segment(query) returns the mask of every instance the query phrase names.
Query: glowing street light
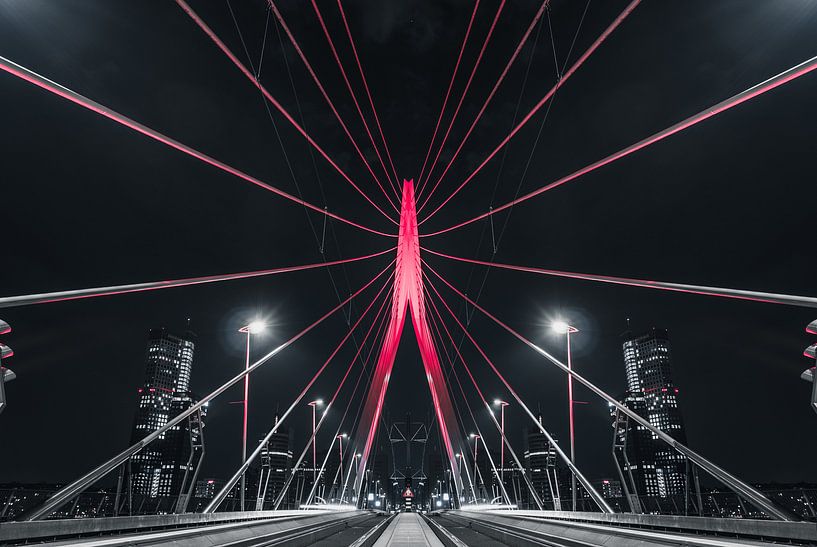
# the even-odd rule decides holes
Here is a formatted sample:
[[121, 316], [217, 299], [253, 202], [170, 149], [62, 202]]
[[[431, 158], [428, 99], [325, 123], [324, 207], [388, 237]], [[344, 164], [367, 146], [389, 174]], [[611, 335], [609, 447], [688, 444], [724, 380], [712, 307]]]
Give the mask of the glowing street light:
[[258, 334], [262, 333], [266, 330], [267, 326], [265, 322], [260, 320], [257, 320], [252, 322], [247, 326], [240, 329], [243, 332], [245, 328], [250, 334]]
[[[573, 380], [572, 374], [568, 374], [568, 395], [569, 417], [570, 456], [572, 464], [575, 464], [575, 441], [574, 418]], [[572, 360], [570, 340], [570, 335], [580, 331], [563, 320], [556, 320], [551, 323], [550, 327], [553, 332], [566, 335], [567, 347], [567, 366], [569, 371], [572, 371]], [[577, 487], [575, 474], [571, 474], [572, 500], [572, 510], [576, 512], [577, 498]]]
[[566, 322], [562, 320], [556, 320], [551, 323], [550, 327], [552, 331], [558, 334], [566, 334], [578, 332], [578, 329], [570, 325]]
[[[250, 368], [250, 358], [251, 336], [254, 334], [262, 334], [266, 329], [266, 324], [260, 320], [255, 320], [242, 327], [237, 331], [247, 335], [245, 362], [245, 371]], [[244, 375], [243, 410], [242, 452], [242, 466], [246, 460], [247, 439], [248, 417], [249, 374]], [[245, 476], [243, 473], [241, 477], [240, 494], [240, 503], [241, 511], [245, 511]]]

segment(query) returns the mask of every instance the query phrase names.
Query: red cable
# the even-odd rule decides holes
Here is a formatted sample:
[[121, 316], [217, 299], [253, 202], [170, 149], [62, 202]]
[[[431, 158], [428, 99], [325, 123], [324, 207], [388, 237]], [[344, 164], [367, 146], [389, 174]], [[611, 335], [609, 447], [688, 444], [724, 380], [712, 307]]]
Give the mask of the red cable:
[[[378, 322], [379, 326], [375, 334], [375, 339], [367, 357], [364, 362], [359, 375], [352, 392], [353, 398], [361, 381], [365, 372], [368, 360], [377, 344], [382, 328], [385, 324], [389, 313], [383, 313], [379, 320], [378, 317], [383, 309], [382, 305], [373, 320], [373, 324]], [[314, 434], [306, 445], [299, 458], [297, 464], [293, 469], [296, 470], [305, 457], [311, 443], [314, 442]], [[367, 339], [371, 330], [371, 326], [369, 330], [359, 346], [358, 353], [352, 361], [352, 365], [357, 358]], [[339, 433], [349, 409], [351, 403], [351, 399], [340, 421], [336, 435]], [[316, 431], [320, 429], [322, 423], [326, 413], [324, 413], [321, 418], [316, 427]], [[276, 500], [275, 509], [277, 510], [280, 504], [280, 500]], [[282, 499], [284, 494], [279, 493], [278, 498]], [[284, 493], [289, 484], [285, 483], [284, 488]], [[389, 300], [386, 297], [384, 304]], [[290, 477], [289, 482], [291, 485], [291, 477]], [[331, 407], [332, 402], [328, 403]], [[335, 395], [332, 399], [334, 402]]]
[[[427, 237], [442, 234], [467, 225], [509, 208], [596, 170], [660, 141], [743, 103], [811, 72], [817, 69], [817, 56], [816, 56], [719, 103], [681, 121], [642, 140], [555, 181], [501, 206], [494, 208], [488, 212], [445, 229], [424, 235]], [[420, 224], [432, 216], [428, 215]]]
[[273, 11], [292, 44], [317, 86], [348, 138], [369, 172], [395, 211], [399, 212], [397, 207], [388, 194], [379, 179], [375, 174], [368, 161], [358, 145], [352, 136], [348, 127], [341, 117], [335, 106], [318, 77], [312, 66], [309, 62], [288, 26], [273, 0], [268, 0], [268, 4]]
[[[227, 46], [193, 9], [183, 0], [176, 0], [176, 2], [213, 42], [264, 96], [318, 152], [358, 193], [385, 217], [395, 224], [398, 223], [383, 211], [340, 167], [306, 131], [284, 108], [243, 64]], [[270, 0], [270, 4], [290, 37], [294, 41], [288, 29], [280, 18], [280, 15]], [[300, 48], [295, 47], [300, 52]], [[336, 112], [332, 106], [333, 112]]]
[[396, 182], [391, 180], [389, 171], [385, 164], [371, 132], [365, 117], [361, 108], [339, 55], [320, 11], [315, 0], [312, 0], [312, 6], [329, 45], [331, 51], [341, 72], [344, 81], [363, 124], [365, 130], [373, 147], [375, 153], [385, 173], [387, 179], [392, 186], [392, 190], [397, 191], [395, 186]]
[[264, 276], [332, 266], [364, 260], [382, 255], [396, 249], [392, 248], [387, 250], [372, 254], [358, 257], [319, 263], [237, 273], [170, 280], [132, 284], [63, 291], [6, 297], [0, 298], [0, 308], [6, 308], [37, 304], [59, 302], [104, 296], [116, 295], [177, 287]]
[[[317, 433], [321, 428], [330, 408], [332, 407], [363, 349], [367, 341], [385, 306], [389, 299], [386, 297], [374, 317], [371, 324], [359, 346], [355, 355], [349, 364], [344, 375], [329, 402], [325, 408], [309, 440], [300, 456], [297, 464], [294, 469], [298, 468], [303, 460], [310, 445], [315, 443]], [[333, 438], [332, 445], [339, 435], [344, 422], [354, 399], [355, 394], [366, 371], [366, 361], [361, 362], [361, 369], [339, 422]], [[307, 504], [311, 503], [312, 498], [315, 494], [317, 483], [313, 485], [307, 500]], [[322, 474], [326, 463], [329, 457], [328, 452], [324, 459], [319, 473]], [[383, 318], [380, 322], [381, 325], [385, 323], [384, 319], [389, 314], [383, 314]], [[379, 327], [375, 335], [376, 340]]]
[[[372, 307], [383, 290], [388, 286], [391, 274], [387, 280], [367, 307], [322, 365], [279, 419], [275, 423], [262, 442], [268, 441], [271, 435], [275, 433], [298, 404], [304, 397], [340, 350]], [[205, 513], [214, 512], [223, 501], [226, 494], [236, 483], [243, 474], [242, 468], [248, 468], [262, 447], [258, 446], [250, 457], [243, 463], [238, 472], [231, 477], [205, 509]], [[354, 295], [360, 294], [365, 288], [369, 286], [391, 267], [391, 263], [370, 282]], [[258, 364], [246, 369], [244, 376]], [[336, 310], [345, 303], [341, 303], [333, 310]], [[351, 296], [345, 302], [349, 302], [355, 296]]]
[[418, 214], [422, 211], [440, 184], [454, 162], [492, 99], [518, 56], [527, 40], [549, 4], [550, 0], [544, 0], [508, 62], [481, 108], [477, 114], [462, 140], [437, 181], [432, 189], [418, 209]]
[[[389, 322], [389, 313], [384, 313], [380, 320], [378, 328], [376, 332], [374, 340], [368, 354], [365, 359], [365, 366], [368, 366], [376, 349], [383, 346], [382, 345], [385, 341], [386, 331], [386, 327]], [[361, 401], [356, 414], [355, 423], [353, 430], [357, 431], [357, 418], [359, 418], [361, 412], [366, 398], [364, 397]], [[375, 367], [373, 366], [368, 376], [368, 383], [371, 384], [371, 382]], [[350, 437], [352, 436], [352, 432], [350, 432]], [[355, 446], [357, 448], [357, 440]]]
[[364, 291], [394, 264], [393, 260], [387, 267], [343, 301], [291, 338], [263, 356], [250, 366], [205, 396], [157, 430], [152, 432], [139, 442], [129, 447], [110, 460], [93, 469], [77, 480], [63, 487], [40, 506], [30, 512], [27, 517], [27, 521], [35, 521], [46, 517], [51, 514], [65, 503], [79, 494], [95, 481], [94, 477], [108, 472], [137, 452], [144, 446], [157, 438], [161, 434], [160, 430], [165, 431], [176, 425], [235, 384], [276, 355], [297, 341]]
[[460, 99], [441, 142], [434, 160], [431, 165], [427, 174], [425, 183], [418, 191], [418, 197], [422, 192], [430, 177], [442, 152], [448, 137], [455, 122], [458, 114], [486, 49], [489, 43], [506, 2], [505, 0], [501, 0], [498, 8], [482, 46], [468, 79]]
[[475, 0], [474, 7], [457, 59], [449, 85], [445, 95], [444, 101], [437, 121], [434, 130], [419, 176], [417, 179], [418, 185], [421, 181], [428, 161], [446, 107], [460, 64], [472, 27], [479, 5], [479, 0]]
[[552, 97], [556, 92], [584, 63], [606, 39], [626, 18], [642, 0], [633, 0], [619, 15], [611, 24], [582, 55], [547, 93], [512, 130], [468, 177], [462, 182], [458, 188], [424, 219], [419, 223], [422, 224], [437, 213], [443, 207], [469, 182], [477, 175], [480, 171], [518, 132]]
[[303, 200], [243, 172], [195, 149], [186, 145], [96, 102], [5, 58], [0, 55], [0, 69], [6, 72], [109, 119], [221, 170], [244, 180], [298, 204], [357, 228], [376, 234], [389, 237], [396, 237], [396, 235], [375, 230], [344, 218]]
[[[536, 419], [514, 389], [511, 386], [482, 348], [462, 323], [440, 294], [430, 279], [426, 276], [429, 285], [452, 317], [484, 359], [506, 388], [517, 401], [530, 415], [535, 422]], [[452, 286], [434, 270], [426, 264], [431, 271], [450, 288], [465, 298], [470, 302], [468, 298]], [[476, 304], [472, 304], [476, 307]]]
[[[443, 319], [442, 316], [432, 298], [428, 298], [437, 316], [439, 322], [442, 326], [456, 353], [463, 367], [466, 371], [480, 398], [486, 408], [490, 411], [490, 406], [481, 389], [475, 379], [467, 362], [462, 355], [458, 346]], [[506, 435], [502, 431], [501, 426], [492, 414], [492, 420], [497, 429], [497, 431], [500, 435], [501, 442], [507, 446], [514, 459], [518, 461], [518, 458], [514, 452]], [[439, 336], [442, 338], [439, 327], [435, 321], [432, 321]], [[451, 363], [451, 369], [456, 374], [454, 367], [454, 363], [452, 358]], [[436, 293], [436, 288], [432, 287]], [[463, 396], [465, 395], [463, 389]]]
[[[379, 132], [382, 140], [385, 151], [391, 167], [395, 183], [399, 185], [399, 180], [381, 124], [375, 106], [356, 47], [345, 13], [343, 9], [341, 0], [337, 0], [338, 6], [344, 25], [364, 86], [376, 123]], [[397, 189], [396, 189], [398, 197], [401, 194]]]
[[[301, 392], [290, 408], [290, 410], [302, 399], [341, 348], [352, 334], [371, 308], [379, 295], [389, 285], [390, 275], [386, 282], [372, 301], [352, 326], [337, 346]], [[392, 267], [394, 260], [389, 265], [374, 278], [370, 283], [353, 295], [356, 296], [364, 289], [370, 285], [384, 273]], [[278, 422], [281, 423], [290, 411], [287, 411]], [[350, 299], [348, 299], [341, 304], [349, 303]]]
[[[430, 280], [426, 277], [437, 296], [474, 346], [513, 397], [524, 411], [544, 435], [553, 443], [552, 438], [529, 408], [487, 355], [471, 334], [456, 316]], [[562, 450], [556, 444], [556, 449], [560, 457], [586, 489], [595, 502], [603, 512], [613, 513], [612, 509], [594, 489], [583, 475]], [[426, 265], [440, 280], [482, 312], [486, 314], [527, 344], [537, 350], [537, 347], [490, 314], [454, 287], [443, 278], [426, 263]], [[561, 365], [564, 370], [589, 387], [593, 384]], [[601, 391], [596, 388], [595, 392]]]
[[659, 281], [560, 271], [477, 260], [454, 256], [424, 248], [427, 252], [442, 257], [466, 263], [545, 275], [614, 284], [709, 296], [759, 302], [810, 307], [817, 307], [817, 298], [809, 297], [725, 288], [683, 284]]
[[[479, 395], [480, 398], [486, 406], [489, 406], [485, 397], [474, 377], [464, 358], [461, 354], [460, 350], [457, 344], [444, 321], [440, 312], [432, 298], [428, 298], [429, 301], [438, 319], [439, 324], [441, 324], [455, 351]], [[432, 321], [440, 337], [442, 338], [439, 326], [436, 321]], [[432, 287], [436, 293], [436, 288]], [[452, 370], [453, 368], [453, 359], [452, 361]]]
[[[426, 264], [431, 271], [452, 290], [512, 335], [580, 383], [643, 427], [649, 429], [662, 440], [710, 473], [735, 491], [752, 494], [754, 503], [770, 514], [782, 520], [794, 518], [778, 508], [760, 493], [695, 452], [652, 425], [649, 421], [619, 402], [592, 382], [576, 372], [510, 327], [473, 301], [443, 278], [439, 274]], [[614, 512], [607, 503], [580, 473], [556, 444], [555, 447], [563, 461], [568, 465], [603, 512]], [[525, 405], [517, 398], [528, 415], [538, 424], [535, 417]], [[539, 425], [541, 431], [547, 436], [547, 432]]]
[[[487, 449], [482, 432], [479, 427], [478, 423], [467, 397], [461, 381], [454, 367], [454, 362], [450, 355], [446, 352], [447, 358], [461, 395], [470, 415], [476, 431], [477, 438], [483, 441], [483, 445]], [[481, 473], [476, 465], [476, 456], [474, 456], [475, 468], [474, 482], [475, 487], [481, 485], [485, 489], [485, 483]], [[493, 470], [496, 475], [498, 474], [489, 453], [487, 454]], [[503, 486], [503, 496], [510, 505], [509, 497]], [[444, 323], [438, 310], [439, 321]], [[437, 329], [438, 335], [442, 338], [438, 327]], [[496, 476], [498, 481], [500, 476]], [[476, 499], [476, 491], [474, 494]]]
[[[373, 319], [372, 322], [358, 347], [357, 351], [339, 384], [326, 408], [327, 411], [336, 398], [351, 371], [352, 366], [359, 356], [371, 333], [386, 304], [390, 301], [388, 297], [384, 298]], [[388, 281], [392, 279], [393, 273], [392, 274], [387, 281], [374, 298], [372, 304], [379, 297], [388, 285]], [[365, 315], [366, 311], [362, 314]]]
[[[375, 315], [354, 356], [350, 362], [343, 376], [335, 390], [320, 419], [301, 456], [302, 459], [312, 442], [313, 443], [317, 432], [320, 428], [329, 410], [336, 399], [349, 375], [374, 327], [378, 322], [378, 318], [383, 310], [385, 305], [389, 301], [388, 297], [384, 299]], [[367, 314], [373, 305], [387, 287], [394, 274], [393, 272], [372, 300], [372, 301], [351, 329], [350, 334]], [[333, 356], [341, 348], [339, 346]], [[322, 367], [318, 374], [324, 369]], [[325, 367], [329, 361], [323, 365]]]

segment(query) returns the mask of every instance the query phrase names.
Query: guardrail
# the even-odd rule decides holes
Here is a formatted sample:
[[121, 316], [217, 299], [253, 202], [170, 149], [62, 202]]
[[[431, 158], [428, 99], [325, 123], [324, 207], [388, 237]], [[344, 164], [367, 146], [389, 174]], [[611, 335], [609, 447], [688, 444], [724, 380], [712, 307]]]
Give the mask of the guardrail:
[[224, 513], [198, 513], [77, 519], [52, 520], [27, 522], [10, 522], [0, 523], [0, 544], [17, 543], [25, 541], [42, 541], [93, 536], [100, 536], [198, 527], [219, 524], [265, 521], [280, 522], [318, 516], [337, 516], [341, 518], [362, 514], [358, 511], [345, 511], [321, 510], [298, 511], [252, 511]]
[[465, 515], [491, 514], [509, 519], [541, 521], [545, 520], [600, 524], [632, 529], [639, 529], [701, 535], [717, 535], [740, 538], [817, 543], [817, 523], [746, 519], [619, 513], [606, 514], [602, 513], [555, 511], [470, 511], [464, 509], [451, 513]]

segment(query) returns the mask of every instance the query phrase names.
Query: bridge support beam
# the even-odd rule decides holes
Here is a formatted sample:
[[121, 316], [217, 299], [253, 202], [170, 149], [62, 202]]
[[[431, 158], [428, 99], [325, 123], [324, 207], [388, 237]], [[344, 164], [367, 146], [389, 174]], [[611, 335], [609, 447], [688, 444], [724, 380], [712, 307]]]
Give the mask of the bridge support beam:
[[460, 495], [463, 491], [463, 481], [457, 460], [457, 454], [464, 454], [463, 435], [458, 424], [427, 318], [425, 305], [415, 198], [413, 180], [406, 180], [403, 187], [391, 316], [381, 348], [371, 384], [359, 425], [357, 446], [362, 446], [354, 487], [355, 494], [360, 498], [368, 462], [382, 413], [382, 409], [406, 317], [409, 312], [429, 385], [433, 406], [455, 490], [454, 501], [458, 504]]

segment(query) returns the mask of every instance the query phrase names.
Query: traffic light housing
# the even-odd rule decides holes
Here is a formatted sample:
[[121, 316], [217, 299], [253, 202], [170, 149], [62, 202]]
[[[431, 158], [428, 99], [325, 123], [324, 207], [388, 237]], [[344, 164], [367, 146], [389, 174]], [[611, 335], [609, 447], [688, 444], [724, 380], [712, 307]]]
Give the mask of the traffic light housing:
[[[9, 346], [0, 342], [0, 413], [4, 410], [7, 404], [5, 392], [5, 383], [13, 380], [17, 377], [14, 372], [3, 365], [4, 361], [12, 356], [14, 352]], [[0, 318], [0, 335], [6, 334], [11, 331], [10, 325]]]
[[[801, 373], [801, 379], [812, 383], [811, 407], [817, 413], [817, 381], [815, 381], [815, 372], [817, 372], [817, 367], [813, 365]], [[803, 355], [813, 361], [817, 361], [817, 342], [808, 346], [804, 351]], [[817, 334], [817, 320], [814, 320], [806, 326], [806, 332], [813, 334]]]

